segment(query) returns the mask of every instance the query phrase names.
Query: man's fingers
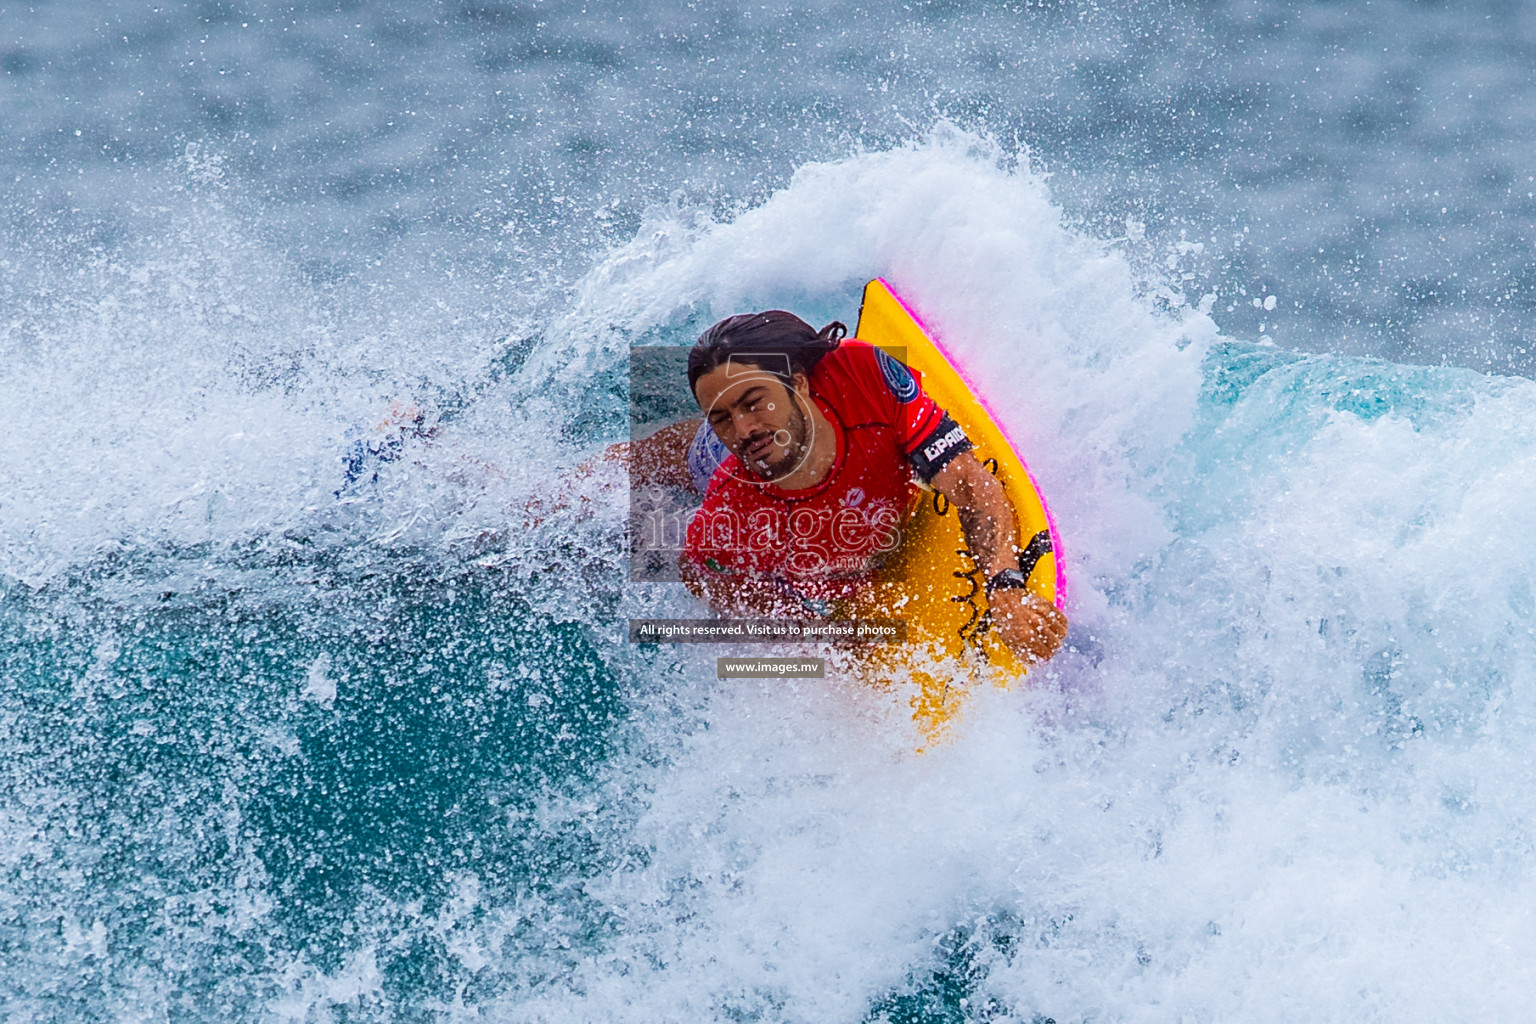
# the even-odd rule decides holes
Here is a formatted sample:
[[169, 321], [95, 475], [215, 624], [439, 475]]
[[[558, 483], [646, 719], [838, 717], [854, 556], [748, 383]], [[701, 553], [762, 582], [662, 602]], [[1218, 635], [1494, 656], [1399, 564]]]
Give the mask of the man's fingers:
[[1064, 615], [1050, 602], [1037, 596], [1015, 591], [1004, 591], [996, 595], [993, 607], [993, 616], [1001, 639], [1022, 656], [1032, 660], [1047, 661], [1061, 648], [1067, 632], [1067, 622]]

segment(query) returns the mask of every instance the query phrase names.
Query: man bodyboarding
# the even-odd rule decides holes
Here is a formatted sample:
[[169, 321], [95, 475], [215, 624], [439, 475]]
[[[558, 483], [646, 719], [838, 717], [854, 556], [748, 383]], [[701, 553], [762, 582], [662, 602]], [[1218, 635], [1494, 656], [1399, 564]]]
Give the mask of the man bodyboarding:
[[[1007, 493], [975, 457], [963, 430], [924, 394], [918, 377], [890, 355], [859, 340], [842, 341], [846, 328], [836, 322], [818, 332], [792, 313], [776, 310], [727, 318], [704, 332], [689, 355], [689, 384], [706, 419], [693, 439], [684, 471], [677, 456], [650, 464], [674, 466], [669, 475], [699, 482], [711, 439], [728, 452], [706, 481], [704, 505], [689, 523], [680, 565], [684, 582], [718, 611], [731, 615], [825, 616], [869, 581], [900, 542], [900, 524], [910, 503], [913, 475], [948, 499], [958, 512], [967, 543], [984, 575], [993, 631], [1025, 660], [1046, 660], [1059, 649], [1067, 631], [1066, 619], [1051, 603], [1028, 593], [1019, 566], [1018, 527]], [[687, 427], [680, 424], [664, 441], [675, 451]]]

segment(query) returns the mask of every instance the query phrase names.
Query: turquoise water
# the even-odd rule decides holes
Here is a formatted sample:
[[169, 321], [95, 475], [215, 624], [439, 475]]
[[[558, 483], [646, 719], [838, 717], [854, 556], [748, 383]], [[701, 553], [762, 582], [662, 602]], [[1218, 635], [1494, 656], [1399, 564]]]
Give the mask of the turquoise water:
[[[1523, 361], [1529, 211], [1519, 194], [1528, 17], [1513, 7], [1175, 5], [1156, 11], [1057, 4], [609, 8], [541, 4], [1, 9], [0, 232], [0, 752], [0, 1007], [8, 1021], [1504, 1021], [1522, 1018], [1531, 992], [1536, 596], [1531, 587], [1536, 394]], [[866, 278], [890, 278], [984, 386], [1059, 517], [1071, 586], [1072, 644], [1024, 690], [976, 693], [957, 742], [921, 755], [901, 698], [834, 670], [826, 681], [717, 681], [712, 648], [626, 645], [626, 619], [699, 615], [681, 587], [628, 582], [623, 475], [575, 468], [628, 430], [631, 347], [685, 343], [726, 312], [774, 306], [851, 322]], [[424, 417], [350, 485], [344, 457], [407, 402]]]

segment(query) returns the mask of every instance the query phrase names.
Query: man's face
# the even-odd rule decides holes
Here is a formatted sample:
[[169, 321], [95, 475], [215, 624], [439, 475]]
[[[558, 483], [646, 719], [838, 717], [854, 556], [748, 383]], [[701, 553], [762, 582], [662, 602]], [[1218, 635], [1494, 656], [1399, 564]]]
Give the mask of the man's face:
[[807, 414], [808, 391], [803, 374], [793, 377], [795, 388], [787, 387], [779, 377], [751, 365], [736, 362], [719, 366], [699, 377], [694, 390], [701, 409], [719, 439], [759, 479], [773, 481], [792, 473], [809, 455], [811, 422]]

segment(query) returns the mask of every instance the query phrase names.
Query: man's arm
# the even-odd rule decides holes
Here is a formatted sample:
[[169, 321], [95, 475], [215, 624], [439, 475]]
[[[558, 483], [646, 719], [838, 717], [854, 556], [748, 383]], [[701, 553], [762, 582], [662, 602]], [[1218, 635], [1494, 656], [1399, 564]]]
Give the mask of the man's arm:
[[[628, 470], [634, 483], [641, 485], [653, 484], [667, 487], [691, 490], [694, 486], [688, 465], [688, 449], [702, 421], [695, 418], [666, 426], [646, 437], [630, 442], [611, 445], [598, 457], [603, 460], [617, 461]], [[578, 471], [588, 468], [594, 460], [589, 460]]]
[[691, 490], [695, 487], [688, 465], [688, 447], [703, 420], [699, 417], [663, 427], [645, 438], [630, 442], [615, 443], [574, 467], [570, 478], [561, 482], [552, 493], [539, 493], [529, 498], [523, 508], [525, 526], [537, 526], [555, 511], [567, 508], [576, 500], [587, 503], [588, 497], [573, 495], [573, 484], [616, 465], [628, 473], [633, 486], [655, 485]]
[[[1003, 487], [969, 450], [950, 460], [933, 478], [932, 485], [956, 507], [967, 543], [987, 580], [1003, 570], [1019, 568], [1018, 528], [1015, 513]], [[1069, 628], [1065, 616], [1049, 602], [1022, 589], [997, 589], [990, 597], [992, 627], [1009, 646], [1027, 660], [1047, 660], [1059, 650]]]

